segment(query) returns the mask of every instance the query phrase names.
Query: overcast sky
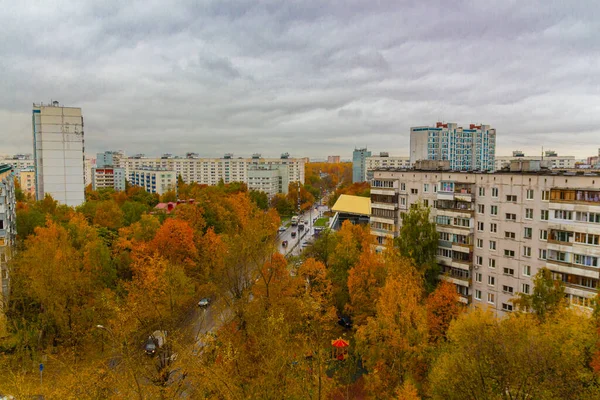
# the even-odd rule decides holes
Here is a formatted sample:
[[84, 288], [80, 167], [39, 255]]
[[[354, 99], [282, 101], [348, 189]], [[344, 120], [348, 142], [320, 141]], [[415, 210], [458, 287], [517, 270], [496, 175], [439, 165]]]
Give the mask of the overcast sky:
[[586, 156], [596, 154], [600, 143], [600, 4], [598, 0], [582, 1], [462, 1], [458, 0], [420, 1], [329, 1], [325, 0], [237, 1], [20, 1], [0, 0], [0, 153], [31, 152], [31, 103], [58, 100], [65, 105], [83, 108], [87, 153], [115, 149], [149, 154], [196, 152], [204, 156], [219, 156], [228, 151], [240, 156], [257, 152], [274, 157], [287, 150], [294, 156], [323, 157], [332, 154], [350, 157], [353, 147], [366, 145], [372, 152], [387, 151], [392, 155], [408, 155], [410, 126], [431, 125], [437, 121], [490, 124], [497, 129], [497, 155], [507, 155], [516, 148], [530, 155], [539, 154], [542, 146], [564, 155]]

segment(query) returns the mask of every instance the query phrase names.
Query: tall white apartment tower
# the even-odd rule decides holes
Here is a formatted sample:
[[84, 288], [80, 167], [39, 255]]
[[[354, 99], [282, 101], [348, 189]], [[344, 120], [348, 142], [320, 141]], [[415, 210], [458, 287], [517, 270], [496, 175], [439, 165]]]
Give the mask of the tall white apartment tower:
[[32, 118], [34, 153], [36, 176], [36, 196], [39, 201], [49, 194], [60, 203], [70, 206], [78, 206], [84, 202], [84, 125], [81, 109], [73, 107], [62, 107], [56, 100], [49, 104], [33, 104]]

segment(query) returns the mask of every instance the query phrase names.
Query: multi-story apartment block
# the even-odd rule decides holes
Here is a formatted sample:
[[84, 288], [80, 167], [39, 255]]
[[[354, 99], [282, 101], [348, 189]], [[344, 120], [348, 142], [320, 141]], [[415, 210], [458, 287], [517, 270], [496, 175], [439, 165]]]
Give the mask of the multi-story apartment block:
[[555, 152], [550, 150], [545, 152], [544, 156], [527, 156], [521, 151], [518, 150], [514, 151], [512, 156], [497, 156], [495, 160], [495, 170], [499, 170], [509, 168], [511, 161], [543, 161], [545, 166], [552, 169], [572, 169], [576, 168], [576, 160], [575, 156], [560, 156]]
[[328, 156], [327, 161], [327, 163], [334, 163], [332, 164], [340, 163], [340, 156]]
[[96, 158], [96, 167], [119, 166], [121, 159], [125, 157], [124, 152], [122, 151], [107, 151], [102, 153], [97, 153]]
[[132, 185], [143, 187], [147, 192], [161, 195], [169, 191], [177, 191], [177, 174], [173, 171], [160, 168], [142, 168], [140, 169], [134, 169], [129, 172], [129, 180]]
[[107, 166], [105, 167], [100, 167], [92, 168], [92, 188], [95, 190], [106, 188], [111, 188], [117, 191], [125, 191], [125, 186], [126, 180], [125, 169], [117, 167]]
[[197, 182], [201, 184], [216, 185], [222, 180], [224, 183], [241, 182], [248, 184], [249, 170], [256, 166], [283, 166], [287, 167], [289, 182], [299, 182], [304, 183], [306, 158], [290, 158], [286, 152], [279, 158], [262, 158], [260, 154], [255, 154], [250, 158], [234, 158], [232, 154], [227, 154], [222, 158], [196, 158], [190, 152], [190, 158], [165, 157], [159, 158], [146, 158], [139, 156], [121, 158], [119, 162], [121, 167], [125, 169], [126, 175], [130, 176], [130, 171], [144, 167], [153, 168], [162, 168], [176, 172], [176, 177], [181, 176], [185, 183]]
[[[21, 189], [25, 194], [28, 194], [35, 198], [35, 169], [34, 166], [22, 169], [21, 168], [18, 178]], [[13, 169], [14, 171], [14, 166]]]
[[463, 302], [493, 309], [500, 315], [513, 310], [512, 300], [519, 292], [531, 293], [533, 286], [532, 278], [540, 268], [547, 267], [554, 273], [555, 278], [565, 282], [568, 300], [575, 306], [589, 307], [597, 292], [600, 268], [600, 174], [557, 173], [539, 169], [539, 162], [512, 163], [511, 171], [488, 173], [460, 172], [436, 169], [380, 169], [374, 171], [371, 193], [371, 232], [384, 247], [391, 238], [398, 236], [402, 221], [401, 213], [407, 211], [416, 201], [430, 207], [440, 236], [437, 258], [445, 278], [454, 283]]
[[84, 202], [84, 173], [84, 124], [81, 109], [72, 107], [61, 107], [55, 100], [51, 105], [34, 104], [32, 115], [34, 153], [36, 176], [36, 195], [38, 200], [43, 199], [47, 193], [59, 202], [71, 206], [77, 206]]
[[353, 175], [353, 183], [361, 182], [365, 182], [367, 179], [367, 172], [366, 161], [368, 157], [371, 157], [371, 152], [366, 149], [368, 148], [356, 148], [353, 152], [353, 165], [352, 169]]
[[490, 171], [494, 170], [496, 131], [488, 125], [480, 125], [470, 124], [469, 129], [464, 129], [455, 123], [446, 123], [438, 122], [435, 127], [412, 127], [410, 134], [410, 159], [411, 165], [420, 160], [449, 160], [451, 170], [466, 171]]
[[0, 167], [0, 280], [1, 284], [0, 301], [0, 319], [3, 315], [4, 305], [8, 299], [10, 292], [10, 278], [7, 263], [10, 259], [15, 242], [16, 236], [16, 214], [15, 199], [14, 176], [12, 170], [12, 166], [7, 164], [2, 164]]
[[371, 156], [366, 158], [367, 182], [371, 180], [373, 176], [373, 170], [379, 168], [409, 168], [411, 164], [410, 163], [410, 157], [394, 156], [390, 157], [388, 152], [380, 152], [379, 156]]
[[287, 194], [289, 185], [289, 176], [288, 167], [285, 165], [251, 165], [248, 170], [248, 189], [265, 192], [270, 198], [279, 193]]
[[0, 158], [0, 164], [7, 164], [12, 166], [15, 177], [20, 178], [20, 172], [23, 170], [33, 170], [35, 167], [35, 161], [31, 154], [17, 154], [12, 156]]

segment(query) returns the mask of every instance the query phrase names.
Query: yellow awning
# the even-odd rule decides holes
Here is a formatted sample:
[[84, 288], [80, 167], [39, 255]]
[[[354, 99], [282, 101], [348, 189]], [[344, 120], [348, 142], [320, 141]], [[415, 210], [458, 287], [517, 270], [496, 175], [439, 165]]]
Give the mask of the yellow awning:
[[332, 211], [336, 212], [352, 214], [359, 215], [371, 216], [371, 202], [370, 198], [350, 195], [341, 194], [335, 204], [332, 208]]

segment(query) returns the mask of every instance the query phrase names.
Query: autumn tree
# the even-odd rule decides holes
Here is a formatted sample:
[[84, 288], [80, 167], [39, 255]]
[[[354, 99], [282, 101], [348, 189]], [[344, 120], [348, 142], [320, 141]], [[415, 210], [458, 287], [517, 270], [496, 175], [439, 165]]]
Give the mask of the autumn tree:
[[294, 210], [297, 211], [298, 209], [298, 201], [299, 203], [300, 211], [304, 211], [309, 209], [314, 204], [315, 200], [314, 196], [308, 191], [306, 189], [303, 185], [298, 182], [290, 182], [289, 184], [287, 198], [290, 203], [294, 205]]
[[101, 201], [97, 206], [93, 221], [94, 224], [105, 227], [109, 229], [116, 230], [123, 226], [124, 219], [124, 215], [122, 210], [115, 202], [111, 201]]
[[355, 266], [349, 270], [348, 283], [348, 288], [350, 301], [346, 308], [352, 313], [355, 323], [360, 324], [366, 323], [367, 318], [375, 316], [375, 305], [378, 299], [379, 291], [385, 282], [387, 275], [387, 269], [382, 255], [376, 253], [370, 246], [363, 249]]
[[408, 212], [402, 213], [402, 223], [398, 238], [396, 240], [396, 244], [402, 256], [411, 259], [416, 268], [424, 275], [426, 282], [426, 288], [429, 292], [435, 288], [440, 270], [436, 260], [439, 236], [437, 232], [435, 222], [431, 219], [429, 207], [425, 207], [422, 203], [415, 203]]
[[462, 304], [459, 301], [459, 297], [455, 285], [446, 281], [442, 281], [435, 290], [428, 296], [426, 305], [427, 307], [427, 321], [429, 332], [429, 337], [432, 342], [438, 342], [445, 339], [447, 331], [452, 321], [459, 315], [463, 308]]
[[532, 294], [519, 293], [517, 298], [512, 300], [519, 309], [526, 311], [530, 311], [536, 314], [540, 319], [544, 319], [546, 316], [555, 312], [566, 305], [564, 294], [565, 290], [564, 285], [561, 281], [553, 279], [551, 270], [545, 268], [541, 268], [533, 279], [534, 283]]
[[171, 263], [186, 267], [189, 272], [195, 268], [198, 255], [194, 240], [194, 231], [187, 222], [182, 220], [168, 218], [158, 230], [152, 242], [151, 246], [158, 251], [159, 254]]
[[269, 199], [266, 193], [261, 191], [259, 191], [253, 190], [249, 192], [250, 199], [256, 204], [259, 209], [266, 210], [269, 208]]
[[278, 193], [272, 198], [270, 203], [271, 207], [278, 211], [279, 216], [284, 216], [289, 217], [293, 215], [295, 211], [295, 207], [294, 206], [295, 202], [291, 202], [285, 195]]

